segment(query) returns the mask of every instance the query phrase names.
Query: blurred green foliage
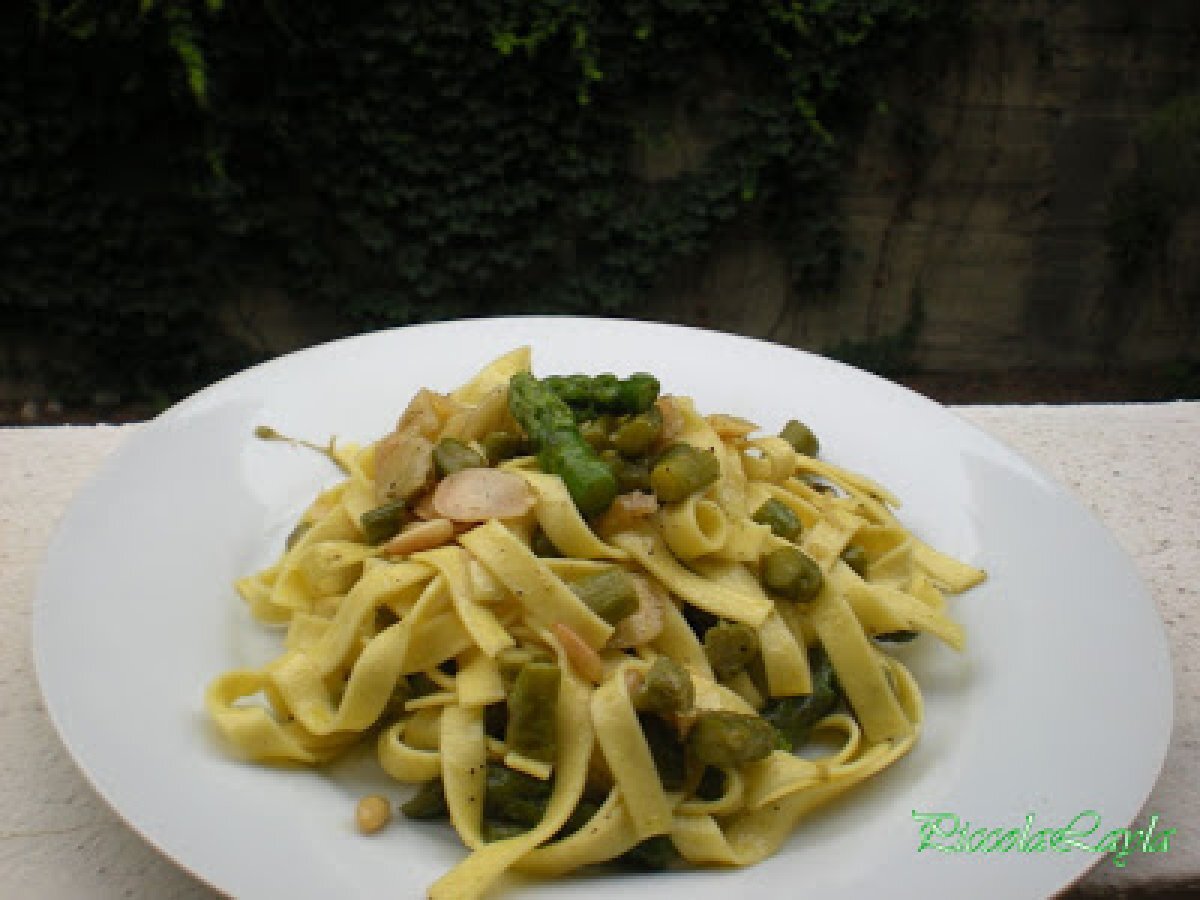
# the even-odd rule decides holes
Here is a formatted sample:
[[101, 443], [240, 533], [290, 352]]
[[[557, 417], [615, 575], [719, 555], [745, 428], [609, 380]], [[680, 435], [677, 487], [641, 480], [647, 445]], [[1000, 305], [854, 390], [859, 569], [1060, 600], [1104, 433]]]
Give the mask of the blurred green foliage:
[[[171, 398], [254, 360], [263, 351], [234, 338], [217, 314], [229, 296], [274, 290], [336, 322], [346, 331], [481, 314], [530, 313], [632, 314], [668, 274], [699, 259], [730, 229], [752, 228], [776, 241], [789, 261], [797, 303], [833, 293], [841, 266], [840, 176], [867, 113], [881, 107], [888, 78], [940, 38], [949, 46], [964, 24], [964, 5], [950, 0], [811, 0], [807, 2], [512, 0], [311, 3], [297, 0], [17, 0], [0, 11], [0, 328], [49, 349], [36, 375], [70, 398], [101, 390], [128, 398]], [[663, 174], [639, 162], [668, 146], [680, 115], [704, 148], [699, 160]]]

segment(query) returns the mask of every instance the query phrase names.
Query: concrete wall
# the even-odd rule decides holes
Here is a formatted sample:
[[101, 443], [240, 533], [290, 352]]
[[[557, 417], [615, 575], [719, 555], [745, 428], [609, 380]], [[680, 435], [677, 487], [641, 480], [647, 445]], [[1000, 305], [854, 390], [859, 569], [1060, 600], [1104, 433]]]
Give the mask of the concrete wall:
[[1106, 205], [1114, 184], [1135, 165], [1134, 131], [1153, 111], [1178, 94], [1200, 91], [1200, 3], [1081, 0], [987, 0], [978, 4], [976, 23], [963, 59], [918, 103], [930, 141], [915, 172], [894, 145], [895, 115], [911, 101], [899, 89], [893, 114], [874, 123], [848, 177], [845, 206], [848, 252], [841, 294], [834, 302], [806, 300], [788, 289], [786, 262], [768, 245], [748, 239], [725, 246], [709, 264], [663, 293], [650, 316], [738, 331], [820, 351], [848, 340], [882, 337], [901, 328], [918, 294], [926, 313], [913, 361], [924, 369], [952, 370], [1154, 364], [1200, 350], [1200, 255], [1189, 252], [1200, 240], [1200, 216], [1185, 215], [1145, 276], [1132, 286], [1120, 286], [1110, 271], [1104, 232]]

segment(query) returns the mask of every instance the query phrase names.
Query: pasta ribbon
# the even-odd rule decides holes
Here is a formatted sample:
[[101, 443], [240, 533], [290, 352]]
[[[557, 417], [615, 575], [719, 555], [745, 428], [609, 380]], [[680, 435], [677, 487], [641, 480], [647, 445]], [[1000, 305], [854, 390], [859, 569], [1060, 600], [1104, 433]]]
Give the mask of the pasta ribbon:
[[515, 642], [500, 623], [493, 611], [476, 601], [468, 567], [469, 554], [461, 547], [444, 547], [437, 549], [413, 554], [412, 559], [429, 564], [440, 572], [449, 588], [455, 609], [464, 628], [476, 646], [489, 657], [493, 657], [503, 649], [513, 646]]
[[591, 715], [599, 744], [616, 786], [622, 795], [637, 837], [643, 839], [669, 830], [671, 807], [656, 770], [652, 754], [627, 692], [624, 677], [615, 677], [608, 680], [593, 692], [591, 703]]
[[717, 552], [725, 545], [729, 532], [729, 523], [724, 510], [714, 501], [699, 494], [694, 494], [682, 501], [672, 505], [660, 513], [661, 530], [666, 543], [677, 559], [688, 561]]
[[534, 510], [539, 525], [556, 548], [567, 557], [578, 559], [625, 559], [626, 553], [603, 542], [592, 530], [580, 514], [560, 477], [527, 470], [518, 470], [536, 494], [537, 500]]
[[513, 594], [533, 621], [545, 625], [563, 622], [592, 647], [602, 647], [612, 633], [612, 627], [597, 616], [521, 541], [498, 521], [492, 520], [461, 536], [460, 541], [490, 573]]
[[671, 553], [663, 538], [648, 525], [638, 530], [623, 532], [613, 537], [613, 542], [627, 552], [672, 593], [682, 598], [687, 602], [716, 616], [757, 626], [765, 620], [771, 608], [770, 602], [759, 596], [743, 593], [713, 582], [684, 567]]

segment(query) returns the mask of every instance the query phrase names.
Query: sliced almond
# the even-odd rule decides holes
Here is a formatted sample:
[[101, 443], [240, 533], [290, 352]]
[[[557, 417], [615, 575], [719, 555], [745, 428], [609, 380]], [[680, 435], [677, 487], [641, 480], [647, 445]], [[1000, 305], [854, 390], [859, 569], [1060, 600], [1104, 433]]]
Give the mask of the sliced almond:
[[445, 518], [411, 524], [382, 546], [382, 553], [389, 555], [406, 555], [421, 551], [434, 549], [444, 545], [453, 539], [455, 535], [454, 523]]
[[433, 493], [431, 504], [437, 515], [460, 522], [480, 522], [492, 519], [507, 519], [525, 515], [532, 507], [537, 499], [525, 479], [513, 472], [486, 468], [470, 468], [448, 475], [439, 482]]
[[432, 484], [435, 474], [432, 456], [434, 444], [449, 418], [464, 409], [461, 404], [444, 395], [422, 388], [413, 398], [400, 418], [394, 431], [379, 441], [375, 447], [375, 500], [380, 504], [396, 500], [406, 500]]
[[554, 623], [550, 629], [558, 639], [572, 667], [581, 678], [593, 684], [599, 684], [605, 675], [603, 661], [597, 652], [591, 647], [572, 629], [564, 623]]
[[405, 500], [424, 489], [434, 478], [433, 442], [416, 430], [404, 430], [395, 432], [382, 439], [375, 447], [375, 501], [380, 504], [396, 500]]
[[396, 432], [417, 432], [432, 441], [438, 436], [447, 420], [457, 412], [461, 411], [462, 406], [447, 396], [422, 388], [413, 398], [397, 423]]
[[618, 621], [607, 645], [621, 650], [640, 646], [656, 639], [661, 633], [664, 626], [664, 613], [665, 605], [668, 601], [668, 595], [660, 586], [640, 574], [631, 574], [639, 599], [639, 607], [635, 612]]

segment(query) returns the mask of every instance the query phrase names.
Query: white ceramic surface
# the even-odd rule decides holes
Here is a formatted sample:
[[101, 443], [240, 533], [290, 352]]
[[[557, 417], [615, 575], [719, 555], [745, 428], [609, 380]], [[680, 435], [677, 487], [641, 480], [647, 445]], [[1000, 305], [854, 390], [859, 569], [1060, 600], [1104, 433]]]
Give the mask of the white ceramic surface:
[[927, 698], [927, 729], [912, 753], [880, 777], [805, 823], [776, 857], [747, 870], [579, 877], [550, 884], [510, 881], [497, 896], [602, 898], [614, 891], [649, 899], [680, 890], [699, 900], [770, 886], [781, 896], [851, 897], [875, 888], [896, 895], [1043, 896], [1071, 881], [1099, 858], [1087, 851], [991, 854], [917, 852], [921, 834], [912, 812], [954, 812], [973, 826], [1018, 827], [1033, 813], [1037, 829], [1066, 825], [1086, 809], [1102, 817], [1101, 832], [1130, 824], [1155, 781], [1167, 747], [1172, 715], [1170, 666], [1161, 623], [1132, 565], [1108, 533], [1069, 493], [1010, 450], [933, 402], [875, 377], [817, 356], [749, 339], [677, 327], [608, 320], [521, 318], [448, 323], [395, 330], [327, 344], [261, 365], [208, 388], [136, 432], [74, 500], [48, 549], [35, 603], [33, 649], [46, 706], [66, 746], [102, 796], [142, 835], [195, 875], [238, 898], [416, 897], [463, 854], [449, 828], [398, 820], [384, 834], [365, 840], [353, 831], [353, 803], [363, 790], [388, 786], [365, 758], [323, 772], [264, 769], [232, 760], [209, 732], [201, 710], [204, 686], [223, 669], [259, 664], [278, 652], [278, 637], [251, 623], [230, 582], [272, 559], [296, 516], [318, 488], [338, 478], [331, 466], [312, 452], [253, 438], [257, 423], [320, 442], [332, 435], [366, 442], [387, 431], [416, 388], [451, 389], [507, 348], [530, 343], [538, 373], [652, 370], [668, 392], [694, 396], [701, 410], [735, 412], [775, 431], [788, 417], [801, 417], [819, 433], [823, 457], [868, 473], [905, 500], [899, 516], [930, 543], [989, 571], [988, 583], [952, 601], [952, 612], [968, 629], [968, 651], [960, 657], [927, 637], [900, 649]]

